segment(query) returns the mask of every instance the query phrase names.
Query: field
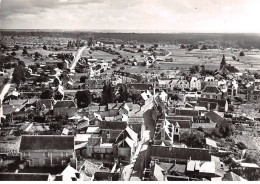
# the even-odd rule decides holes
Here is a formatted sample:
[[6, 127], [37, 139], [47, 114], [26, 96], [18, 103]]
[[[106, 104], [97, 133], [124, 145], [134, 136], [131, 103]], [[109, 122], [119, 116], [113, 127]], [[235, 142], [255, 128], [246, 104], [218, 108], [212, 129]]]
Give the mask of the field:
[[92, 56], [93, 59], [104, 59], [105, 61], [109, 61], [113, 59], [115, 59], [119, 56], [116, 55], [113, 55], [106, 52], [100, 51], [91, 51], [91, 55], [90, 52], [88, 50], [84, 50], [82, 54], [82, 57]]
[[[173, 62], [168, 63], [160, 62], [160, 64], [164, 68], [178, 67], [181, 68], [188, 68], [193, 65], [205, 65], [206, 70], [214, 70], [219, 69], [219, 67], [223, 54], [225, 54], [225, 56], [227, 64], [229, 64], [233, 65], [240, 70], [249, 69], [253, 67], [256, 69], [260, 69], [260, 55], [250, 55], [242, 57], [239, 57], [239, 52], [233, 52], [225, 50], [226, 51], [215, 49], [201, 50], [197, 50], [187, 51], [184, 49], [179, 49], [178, 47], [174, 46], [165, 46], [163, 47], [159, 47], [167, 50], [171, 52], [171, 56], [165, 57], [168, 59], [172, 58]], [[232, 58], [233, 55], [237, 57], [240, 61], [234, 61]], [[251, 54], [253, 53], [249, 53], [247, 54]]]
[[[42, 56], [41, 58], [36, 61], [41, 63], [41, 64], [45, 64], [47, 60], [52, 60], [54, 59], [47, 57], [52, 53], [56, 54], [59, 53], [75, 53], [78, 51], [76, 50], [61, 50], [57, 51], [49, 50], [45, 50], [41, 48], [36, 48], [38, 49], [27, 49], [28, 53], [31, 54], [32, 54], [32, 56], [24, 55], [22, 55], [22, 49], [15, 51], [16, 55], [15, 57], [20, 59], [20, 60], [25, 62], [25, 65], [33, 65], [37, 62], [34, 60], [34, 55], [37, 51]], [[10, 51], [9, 53], [11, 53]]]

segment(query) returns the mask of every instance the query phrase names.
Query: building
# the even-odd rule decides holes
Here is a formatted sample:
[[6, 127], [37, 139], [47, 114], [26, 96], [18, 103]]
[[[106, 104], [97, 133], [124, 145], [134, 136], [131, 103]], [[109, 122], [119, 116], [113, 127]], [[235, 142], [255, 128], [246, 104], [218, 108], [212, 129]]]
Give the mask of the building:
[[222, 93], [220, 89], [218, 87], [214, 86], [206, 86], [202, 91], [201, 97], [203, 98], [216, 99], [222, 99]]
[[45, 166], [49, 167], [60, 166], [66, 166], [70, 161], [70, 159], [74, 158], [74, 137], [72, 136], [54, 135], [30, 135], [26, 136], [22, 136], [19, 151], [20, 155], [20, 159], [28, 163], [29, 167], [41, 167]]
[[196, 77], [192, 77], [190, 81], [190, 89], [194, 89], [201, 90], [201, 80]]

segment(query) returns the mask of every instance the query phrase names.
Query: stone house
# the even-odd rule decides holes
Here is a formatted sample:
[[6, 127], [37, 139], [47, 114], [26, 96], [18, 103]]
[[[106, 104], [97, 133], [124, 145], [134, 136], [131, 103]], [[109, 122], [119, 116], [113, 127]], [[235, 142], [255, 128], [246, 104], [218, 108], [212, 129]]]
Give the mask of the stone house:
[[45, 166], [49, 167], [58, 166], [66, 166], [70, 161], [70, 159], [74, 158], [74, 138], [73, 136], [51, 135], [35, 135], [25, 136], [23, 135], [21, 139], [20, 148], [19, 147], [20, 159], [23, 161], [27, 162], [29, 165], [29, 167], [41, 167]]

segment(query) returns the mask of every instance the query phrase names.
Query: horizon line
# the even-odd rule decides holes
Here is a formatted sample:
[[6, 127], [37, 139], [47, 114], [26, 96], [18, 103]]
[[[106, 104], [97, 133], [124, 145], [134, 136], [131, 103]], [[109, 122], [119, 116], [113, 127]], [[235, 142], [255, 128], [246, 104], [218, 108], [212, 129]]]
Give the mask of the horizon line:
[[189, 34], [195, 33], [206, 34], [204, 33], [215, 34], [260, 34], [260, 32], [217, 32], [201, 31], [183, 30], [171, 30], [173, 31], [167, 30], [130, 30], [132, 29], [126, 30], [122, 30], [104, 29], [51, 29], [47, 28], [41, 29], [35, 28], [31, 29], [17, 28], [8, 29], [4, 28], [0, 28], [0, 31], [41, 31], [65, 31], [72, 32], [72, 31], [76, 32], [80, 32], [84, 31], [88, 32], [92, 32], [111, 33], [161, 33], [165, 34], [182, 33], [191, 33]]

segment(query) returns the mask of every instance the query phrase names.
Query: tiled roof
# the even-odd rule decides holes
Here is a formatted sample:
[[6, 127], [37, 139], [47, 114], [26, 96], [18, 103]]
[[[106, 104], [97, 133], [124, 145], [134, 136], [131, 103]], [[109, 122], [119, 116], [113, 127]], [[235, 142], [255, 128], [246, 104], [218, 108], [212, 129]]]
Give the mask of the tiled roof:
[[202, 98], [198, 98], [198, 102], [199, 106], [205, 106], [205, 104], [212, 102], [218, 103], [217, 104], [221, 107], [225, 107], [226, 103], [226, 100], [224, 99], [214, 99]]
[[216, 127], [217, 123], [192, 123], [192, 129], [196, 129], [200, 127], [204, 129], [214, 129]]
[[20, 146], [20, 151], [33, 150], [35, 151], [40, 150], [69, 150], [74, 149], [74, 138], [73, 136], [55, 135], [25, 135], [27, 136], [22, 136]]
[[127, 123], [123, 121], [101, 121], [100, 124], [100, 129], [106, 129], [123, 130], [127, 127]]
[[176, 109], [176, 113], [177, 115], [186, 116], [191, 116], [195, 117], [199, 116], [199, 111], [198, 110], [188, 109]]
[[2, 105], [3, 113], [5, 115], [13, 113], [16, 109], [17, 108], [12, 105]]
[[50, 177], [49, 173], [0, 173], [0, 181], [48, 181], [49, 175]]
[[107, 80], [101, 79], [86, 79], [85, 82], [86, 86], [91, 86], [89, 87], [97, 85], [98, 86], [102, 86], [103, 87], [107, 82]]
[[254, 90], [252, 95], [257, 96], [259, 96], [260, 95], [260, 91], [258, 91]]
[[153, 85], [152, 84], [138, 83], [133, 83], [131, 84], [127, 84], [127, 86], [129, 89], [142, 90], [140, 91], [148, 90], [153, 88]]
[[61, 101], [57, 101], [54, 106], [54, 108], [60, 108], [64, 107], [69, 108], [76, 107], [76, 106], [73, 100], [65, 100]]
[[[119, 109], [125, 104], [123, 103], [108, 103], [108, 107], [109, 111], [111, 109]], [[132, 110], [133, 106], [133, 102], [128, 102], [130, 103], [126, 103], [130, 110]]]
[[229, 172], [225, 174], [222, 181], [247, 181], [247, 180], [238, 175], [233, 172]]
[[221, 92], [216, 86], [207, 86], [204, 88], [205, 89], [201, 91], [204, 92], [209, 93], [213, 93], [217, 94]]
[[206, 117], [208, 118], [215, 123], [217, 123], [219, 125], [223, 125], [223, 124], [227, 125], [229, 123], [227, 121], [216, 113], [212, 111], [210, 111], [206, 113], [205, 116]]
[[43, 103], [45, 105], [47, 109], [50, 109], [52, 106], [53, 100], [51, 99], [38, 99], [36, 103], [36, 108], [39, 109], [43, 106]]
[[166, 118], [169, 122], [175, 126], [176, 126], [176, 123], [178, 123], [181, 129], [182, 128], [191, 128], [191, 124], [192, 124], [190, 120], [177, 120], [167, 119], [167, 116]]
[[211, 161], [211, 156], [208, 149], [192, 148], [173, 148], [162, 146], [151, 146], [151, 151], [150, 149], [151, 155], [151, 156], [167, 158], [185, 159], [188, 160], [191, 158], [192, 160]]

